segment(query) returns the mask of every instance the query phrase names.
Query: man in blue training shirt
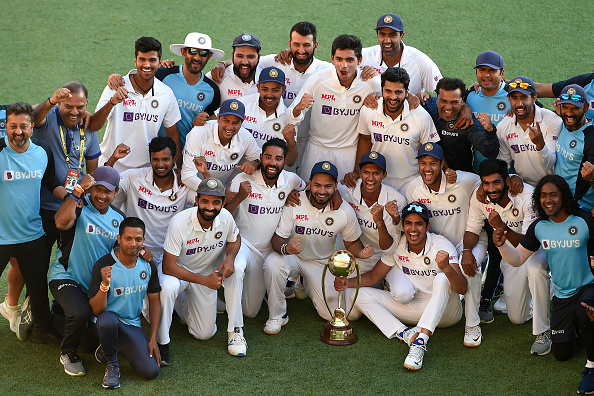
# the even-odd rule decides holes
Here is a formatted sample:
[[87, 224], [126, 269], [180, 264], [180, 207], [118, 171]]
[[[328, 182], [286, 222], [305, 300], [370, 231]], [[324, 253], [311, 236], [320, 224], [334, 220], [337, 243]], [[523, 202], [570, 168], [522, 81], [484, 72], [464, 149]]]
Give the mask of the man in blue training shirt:
[[550, 268], [552, 281], [555, 285], [555, 294], [552, 300], [551, 321], [551, 336], [553, 353], [556, 359], [562, 361], [570, 359], [575, 349], [575, 344], [579, 333], [586, 350], [587, 361], [578, 393], [583, 394], [594, 394], [594, 324], [589, 320], [586, 307], [581, 304], [594, 305], [594, 276], [591, 264], [594, 253], [594, 240], [590, 237], [594, 232], [594, 218], [587, 212], [579, 208], [566, 181], [560, 175], [546, 175], [538, 183], [533, 194], [533, 204], [539, 216], [530, 226], [520, 244], [515, 248], [506, 241], [506, 228], [494, 229], [493, 242], [498, 246], [502, 256], [510, 265], [520, 266], [535, 252], [542, 246]]
[[[98, 333], [100, 344], [95, 354], [98, 361], [107, 363], [104, 379], [102, 384], [104, 388], [120, 388], [120, 370], [117, 353], [122, 352], [134, 370], [144, 378], [150, 381], [158, 376], [161, 358], [157, 344], [157, 332], [161, 319], [160, 286], [156, 266], [139, 257], [144, 242], [145, 226], [143, 221], [134, 217], [127, 217], [120, 225], [117, 240], [119, 247], [101, 258], [94, 265], [88, 296], [90, 305], [96, 317], [94, 329]], [[140, 315], [143, 307], [143, 299], [148, 294], [150, 322], [150, 340], [148, 341], [141, 327]]]
[[25, 339], [31, 324], [33, 325], [32, 342], [60, 344], [50, 321], [50, 316], [47, 283], [47, 272], [50, 255], [45, 244], [45, 235], [40, 214], [40, 189], [43, 184], [56, 196], [61, 199], [65, 198], [67, 192], [56, 177], [53, 157], [51, 151], [43, 141], [31, 141], [34, 112], [30, 103], [17, 102], [7, 107], [6, 137], [0, 140], [0, 202], [4, 215], [0, 217], [0, 276], [11, 257], [16, 257], [30, 297], [23, 307], [23, 312], [16, 326], [17, 337], [21, 340]]

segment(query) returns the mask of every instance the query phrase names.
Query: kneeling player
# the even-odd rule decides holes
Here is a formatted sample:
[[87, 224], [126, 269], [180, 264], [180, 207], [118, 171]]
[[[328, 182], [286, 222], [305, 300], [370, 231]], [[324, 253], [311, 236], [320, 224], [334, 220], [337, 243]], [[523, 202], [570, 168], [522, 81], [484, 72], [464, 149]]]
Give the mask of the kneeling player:
[[[442, 327], [452, 326], [460, 320], [462, 312], [459, 294], [464, 295], [467, 290], [467, 282], [458, 265], [458, 255], [454, 246], [445, 237], [427, 232], [429, 225], [429, 210], [422, 204], [413, 201], [404, 208], [401, 215], [405, 237], [400, 242], [393, 255], [384, 255], [371, 271], [362, 275], [359, 295], [355, 307], [364, 314], [389, 338], [397, 337], [411, 346], [403, 366], [411, 370], [420, 370], [422, 363], [428, 339], [438, 325]], [[376, 284], [385, 276], [389, 283], [391, 269], [396, 265], [406, 274], [414, 286], [415, 294], [410, 302], [403, 304], [392, 291], [380, 290], [369, 287]], [[335, 278], [335, 288], [340, 291], [350, 287], [356, 287], [356, 279]], [[406, 327], [417, 324], [414, 328]]]

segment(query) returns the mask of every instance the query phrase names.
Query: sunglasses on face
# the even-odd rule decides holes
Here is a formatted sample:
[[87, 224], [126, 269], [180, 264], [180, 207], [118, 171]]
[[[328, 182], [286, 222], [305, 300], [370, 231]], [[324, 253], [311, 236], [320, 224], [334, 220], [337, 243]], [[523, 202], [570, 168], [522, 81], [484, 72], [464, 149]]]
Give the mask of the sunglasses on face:
[[566, 94], [561, 94], [560, 97], [563, 100], [569, 100], [569, 99], [576, 102], [581, 102], [583, 98], [581, 95], [577, 94], [572, 94], [572, 95], [565, 93]]
[[515, 89], [518, 87], [522, 89], [527, 89], [532, 86], [529, 83], [523, 82], [520, 83], [512, 82], [508, 84], [511, 89]]
[[198, 55], [202, 57], [207, 57], [210, 53], [210, 51], [209, 50], [193, 48], [186, 48], [187, 52], [191, 55]]

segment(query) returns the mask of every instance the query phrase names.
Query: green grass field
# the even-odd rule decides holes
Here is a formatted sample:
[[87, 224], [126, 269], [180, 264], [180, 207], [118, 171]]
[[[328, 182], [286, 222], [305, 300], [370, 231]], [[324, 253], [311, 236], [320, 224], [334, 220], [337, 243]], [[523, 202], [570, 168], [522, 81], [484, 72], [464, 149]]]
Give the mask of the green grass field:
[[[592, 71], [591, 22], [594, 6], [593, 2], [525, 1], [520, 3], [507, 0], [491, 2], [441, 0], [392, 2], [367, 0], [278, 2], [253, 1], [240, 3], [218, 2], [147, 1], [143, 2], [57, 1], [32, 0], [24, 2], [4, 1], [0, 33], [4, 38], [2, 46], [0, 105], [17, 101], [42, 102], [66, 81], [79, 80], [89, 88], [89, 109], [92, 113], [111, 72], [125, 73], [133, 67], [134, 41], [142, 35], [154, 36], [163, 43], [165, 58], [175, 58], [168, 49], [171, 43], [182, 43], [187, 32], [198, 31], [211, 35], [214, 47], [222, 49], [230, 56], [232, 38], [245, 31], [261, 38], [265, 55], [286, 48], [290, 26], [301, 20], [310, 20], [318, 26], [319, 58], [329, 60], [333, 37], [345, 33], [359, 35], [365, 47], [377, 44], [374, 29], [378, 16], [391, 11], [403, 17], [406, 34], [404, 42], [425, 52], [438, 64], [444, 76], [461, 77], [468, 85], [474, 81], [473, 65], [477, 54], [486, 50], [497, 50], [506, 61], [506, 78], [524, 74], [540, 82], [551, 82]], [[493, 324], [483, 326], [484, 341], [479, 348], [471, 349], [462, 347], [463, 321], [448, 329], [439, 329], [429, 342], [423, 369], [415, 374], [401, 367], [408, 349], [403, 343], [385, 338], [367, 318], [354, 323], [360, 342], [349, 347], [331, 347], [317, 340], [325, 323], [318, 317], [310, 301], [289, 300], [290, 323], [278, 336], [266, 336], [261, 329], [268, 315], [265, 306], [257, 318], [245, 321], [248, 357], [232, 359], [226, 351], [226, 315], [219, 315], [219, 332], [209, 341], [196, 341], [176, 319], [172, 328], [173, 366], [164, 368], [157, 379], [149, 383], [136, 376], [127, 364], [122, 365], [122, 392], [128, 394], [327, 394], [340, 395], [371, 394], [560, 395], [576, 393], [585, 359], [583, 350], [569, 362], [556, 362], [553, 356], [537, 357], [528, 354], [533, 338], [530, 324], [512, 325], [505, 315], [497, 315]], [[100, 385], [104, 368], [90, 355], [82, 354], [88, 376], [74, 379], [63, 373], [57, 348], [17, 341], [6, 320], [0, 319], [0, 394], [91, 394], [104, 392]], [[0, 276], [0, 293], [6, 292], [6, 274]]]

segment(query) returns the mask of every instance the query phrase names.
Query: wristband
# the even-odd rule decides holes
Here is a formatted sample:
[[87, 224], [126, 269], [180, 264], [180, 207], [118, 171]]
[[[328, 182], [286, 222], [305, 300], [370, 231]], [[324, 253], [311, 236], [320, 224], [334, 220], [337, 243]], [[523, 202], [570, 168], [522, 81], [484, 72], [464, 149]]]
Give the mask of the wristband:
[[78, 192], [82, 195], [84, 194], [84, 190], [78, 183], [76, 186], [75, 184], [74, 190]]
[[286, 251], [288, 244], [289, 243], [284, 243], [286, 244], [281, 245], [280, 252], [283, 256], [287, 255], [287, 251]]
[[111, 286], [105, 285], [102, 281], [100, 285], [100, 289], [102, 292], [106, 292], [109, 291], [110, 287]]
[[50, 97], [49, 96], [47, 100], [48, 102], [52, 107], [56, 105], [57, 104], [53, 104], [50, 99], [52, 98]]
[[469, 248], [465, 248], [461, 251], [471, 251], [473, 250]]
[[66, 197], [67, 198], [68, 196], [72, 198], [74, 201], [78, 203], [80, 200], [79, 198], [75, 197], [72, 193], [68, 193]]

